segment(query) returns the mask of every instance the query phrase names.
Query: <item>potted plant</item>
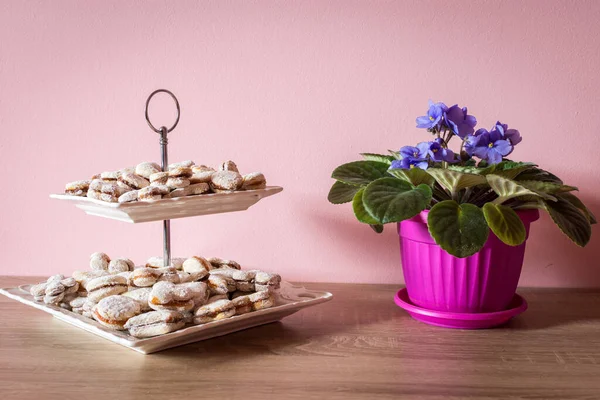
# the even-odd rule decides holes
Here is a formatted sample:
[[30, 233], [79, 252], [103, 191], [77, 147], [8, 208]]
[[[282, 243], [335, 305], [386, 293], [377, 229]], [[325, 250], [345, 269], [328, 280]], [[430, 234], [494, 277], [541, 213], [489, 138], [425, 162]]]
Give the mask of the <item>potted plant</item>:
[[[530, 224], [538, 218], [538, 209], [545, 210], [563, 233], [579, 246], [585, 246], [591, 238], [591, 225], [597, 221], [592, 213], [573, 193], [578, 188], [565, 184], [555, 175], [530, 162], [518, 162], [507, 159], [522, 139], [519, 131], [497, 121], [490, 130], [475, 128], [477, 121], [463, 108], [430, 102], [427, 115], [416, 118], [417, 128], [426, 129], [432, 139], [385, 154], [362, 153], [363, 160], [343, 164], [332, 172], [335, 181], [327, 197], [332, 204], [351, 203], [357, 220], [370, 226], [376, 232], [381, 233], [385, 224], [398, 223], [403, 270], [408, 296], [413, 304], [428, 310], [461, 313], [491, 313], [506, 310], [513, 300], [520, 275]], [[452, 141], [459, 143], [459, 151], [453, 152], [449, 146]]]

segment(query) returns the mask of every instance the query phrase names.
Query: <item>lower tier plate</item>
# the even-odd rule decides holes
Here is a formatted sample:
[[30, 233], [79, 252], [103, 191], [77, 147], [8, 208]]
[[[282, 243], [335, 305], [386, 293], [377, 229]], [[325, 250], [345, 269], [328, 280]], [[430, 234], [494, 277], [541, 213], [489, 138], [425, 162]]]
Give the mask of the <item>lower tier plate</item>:
[[276, 299], [276, 303], [273, 307], [201, 325], [191, 325], [177, 331], [163, 335], [140, 339], [128, 335], [127, 331], [116, 331], [108, 329], [99, 324], [95, 321], [73, 312], [54, 306], [35, 301], [29, 292], [31, 285], [24, 285], [14, 288], [6, 288], [0, 289], [0, 293], [8, 297], [51, 314], [57, 318], [108, 340], [144, 354], [148, 354], [175, 347], [227, 334], [280, 320], [304, 308], [326, 302], [332, 299], [332, 293], [309, 290], [286, 282], [282, 282], [280, 291]]

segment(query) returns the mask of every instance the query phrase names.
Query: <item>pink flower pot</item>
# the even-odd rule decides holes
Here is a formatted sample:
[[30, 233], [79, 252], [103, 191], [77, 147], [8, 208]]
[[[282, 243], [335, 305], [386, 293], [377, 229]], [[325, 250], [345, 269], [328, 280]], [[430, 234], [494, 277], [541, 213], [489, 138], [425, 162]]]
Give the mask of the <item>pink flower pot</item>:
[[[403, 273], [410, 301], [418, 306], [432, 310], [466, 313], [496, 312], [506, 310], [515, 294], [520, 276], [525, 250], [525, 242], [518, 246], [509, 246], [500, 241], [491, 231], [485, 245], [477, 254], [464, 258], [458, 258], [451, 255], [438, 246], [430, 235], [427, 226], [427, 210], [410, 219], [398, 223]], [[525, 226], [528, 236], [531, 223], [539, 218], [539, 212], [535, 210], [525, 210], [517, 212]]]

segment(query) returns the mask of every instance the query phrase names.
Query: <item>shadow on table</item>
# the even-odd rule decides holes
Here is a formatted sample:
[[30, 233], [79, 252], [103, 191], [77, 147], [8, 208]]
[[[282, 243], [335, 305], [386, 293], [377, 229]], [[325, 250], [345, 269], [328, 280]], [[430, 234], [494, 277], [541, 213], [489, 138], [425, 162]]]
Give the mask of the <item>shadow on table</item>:
[[576, 324], [596, 323], [600, 323], [600, 309], [596, 306], [600, 300], [600, 290], [589, 289], [575, 290], [537, 290], [533, 292], [524, 294], [528, 302], [529, 306], [526, 312], [509, 322], [505, 327], [510, 329], [529, 330], [545, 329]]

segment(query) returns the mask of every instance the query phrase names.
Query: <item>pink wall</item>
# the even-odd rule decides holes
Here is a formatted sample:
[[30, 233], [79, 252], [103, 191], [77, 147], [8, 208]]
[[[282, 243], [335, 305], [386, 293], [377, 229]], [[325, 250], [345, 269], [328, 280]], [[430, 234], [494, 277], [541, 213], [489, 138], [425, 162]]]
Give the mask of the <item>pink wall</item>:
[[[69, 205], [48, 198], [49, 193], [61, 191], [65, 182], [148, 160], [158, 160], [158, 136], [149, 130], [143, 117], [144, 100], [153, 89], [164, 87], [175, 91], [182, 105], [182, 119], [170, 142], [171, 160], [191, 159], [212, 165], [231, 158], [246, 172], [262, 170], [270, 183], [285, 186], [285, 192], [258, 204], [248, 212], [172, 221], [175, 255], [218, 255], [279, 272], [289, 280], [363, 282], [402, 282], [396, 235], [392, 226], [380, 237], [355, 221], [349, 206], [332, 206], [326, 200], [332, 168], [357, 158], [360, 151], [378, 152], [423, 140], [425, 133], [414, 128], [414, 118], [425, 111], [428, 98], [466, 105], [488, 129], [497, 118], [520, 130], [525, 138], [513, 157], [537, 162], [582, 189], [579, 195], [600, 215], [600, 192], [598, 114], [600, 86], [600, 2], [594, 1], [263, 1], [34, 1], [4, 0], [0, 2], [0, 167], [5, 173], [1, 201], [0, 241], [2, 245], [0, 274], [48, 274], [86, 267], [89, 254], [95, 251], [128, 256], [139, 262], [161, 252], [161, 223], [127, 224], [91, 217]], [[585, 250], [572, 245], [545, 216], [533, 228], [521, 284], [532, 286], [600, 286], [600, 231]]]

